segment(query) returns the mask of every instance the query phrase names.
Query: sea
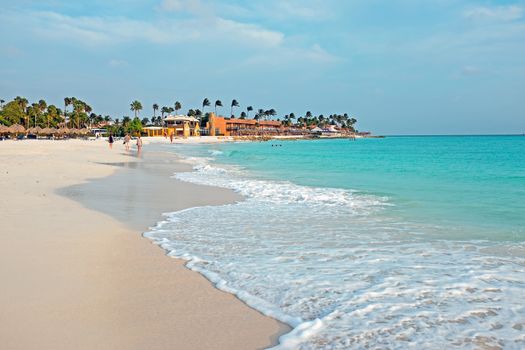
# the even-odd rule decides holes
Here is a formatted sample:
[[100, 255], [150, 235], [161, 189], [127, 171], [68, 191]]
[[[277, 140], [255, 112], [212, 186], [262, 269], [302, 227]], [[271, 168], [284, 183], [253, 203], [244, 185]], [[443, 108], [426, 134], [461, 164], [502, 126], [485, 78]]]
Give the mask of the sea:
[[248, 305], [291, 326], [293, 330], [281, 337], [275, 349], [525, 349], [525, 136], [398, 136], [374, 139], [329, 139], [294, 141], [245, 142], [199, 145], [157, 145], [165, 151], [176, 153], [193, 166], [193, 172], [173, 173], [173, 178], [182, 181], [231, 189], [244, 196], [244, 200], [228, 205], [200, 207], [165, 214], [165, 219], [144, 234], [173, 256], [187, 260], [187, 267], [204, 275], [220, 289], [234, 294]]

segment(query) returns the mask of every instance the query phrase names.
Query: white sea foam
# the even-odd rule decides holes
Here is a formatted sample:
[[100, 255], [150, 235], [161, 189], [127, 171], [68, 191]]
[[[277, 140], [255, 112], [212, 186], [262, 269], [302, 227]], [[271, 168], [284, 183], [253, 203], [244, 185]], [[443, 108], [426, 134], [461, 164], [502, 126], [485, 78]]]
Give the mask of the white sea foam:
[[251, 306], [294, 327], [292, 332], [282, 337], [276, 349], [354, 349], [377, 348], [408, 349], [437, 349], [455, 347], [470, 349], [487, 347], [517, 349], [525, 348], [525, 303], [525, 259], [519, 256], [508, 257], [500, 252], [523, 251], [523, 243], [468, 242], [428, 239], [427, 233], [438, 228], [395, 220], [383, 214], [388, 199], [344, 190], [314, 188], [252, 178], [239, 169], [213, 166], [205, 159], [191, 159], [195, 166], [195, 172], [175, 174], [176, 179], [197, 183], [231, 188], [246, 196], [246, 201], [224, 206], [196, 208], [166, 215], [166, 219], [144, 234], [175, 256], [188, 260], [188, 267], [203, 274], [221, 289], [234, 294]]

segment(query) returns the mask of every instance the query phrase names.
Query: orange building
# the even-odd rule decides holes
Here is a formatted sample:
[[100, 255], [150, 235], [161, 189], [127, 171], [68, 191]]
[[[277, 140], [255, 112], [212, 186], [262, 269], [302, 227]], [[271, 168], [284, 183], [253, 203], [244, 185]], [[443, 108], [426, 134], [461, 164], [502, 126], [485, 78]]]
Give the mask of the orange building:
[[214, 113], [210, 113], [209, 120], [206, 127], [209, 131], [209, 136], [247, 136], [271, 134], [278, 134], [283, 128], [281, 121], [258, 121], [251, 119], [239, 119], [235, 118], [227, 119], [223, 117], [217, 117]]

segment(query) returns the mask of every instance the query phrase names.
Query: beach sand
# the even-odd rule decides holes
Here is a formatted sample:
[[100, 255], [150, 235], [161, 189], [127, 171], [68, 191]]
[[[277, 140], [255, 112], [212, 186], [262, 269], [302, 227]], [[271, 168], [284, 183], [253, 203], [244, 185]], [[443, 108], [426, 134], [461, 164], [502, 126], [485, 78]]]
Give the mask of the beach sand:
[[164, 251], [141, 236], [141, 232], [161, 218], [160, 213], [198, 205], [217, 204], [239, 200], [235, 194], [222, 189], [185, 184], [169, 178], [174, 169], [187, 170], [187, 165], [179, 163], [172, 155], [149, 154], [146, 144], [143, 161], [124, 153], [123, 145], [117, 144], [111, 152], [104, 141], [38, 141], [0, 142], [0, 211], [2, 215], [0, 226], [0, 348], [5, 349], [257, 349], [274, 345], [279, 335], [289, 331], [289, 327], [255, 311], [231, 295], [215, 289], [204, 277], [185, 268], [182, 261], [166, 257]]

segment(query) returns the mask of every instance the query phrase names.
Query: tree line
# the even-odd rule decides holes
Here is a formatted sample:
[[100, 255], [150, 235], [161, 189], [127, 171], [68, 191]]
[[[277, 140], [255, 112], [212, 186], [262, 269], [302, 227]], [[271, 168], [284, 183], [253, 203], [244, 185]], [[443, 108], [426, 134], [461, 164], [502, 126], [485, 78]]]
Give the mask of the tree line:
[[[357, 120], [350, 117], [347, 113], [341, 114], [331, 114], [327, 116], [322, 115], [314, 116], [309, 110], [302, 116], [296, 117], [295, 113], [286, 114], [281, 121], [280, 117], [277, 120], [282, 122], [285, 126], [308, 127], [313, 125], [323, 127], [330, 125], [335, 125], [353, 130]], [[177, 114], [182, 108], [182, 102], [176, 101], [172, 106], [165, 106], [161, 107], [156, 103], [152, 104], [153, 114], [152, 119], [144, 118], [141, 121], [144, 126], [149, 125], [160, 126], [165, 116], [174, 112]], [[240, 111], [239, 118], [242, 119], [267, 120], [274, 117], [278, 114], [275, 109], [259, 109], [255, 112], [253, 106], [247, 106], [245, 111]], [[186, 115], [194, 117], [199, 120], [201, 125], [205, 125], [209, 118], [209, 112], [205, 112], [206, 108], [211, 106], [211, 101], [206, 97], [202, 103], [202, 110], [197, 108], [188, 110]], [[140, 110], [144, 109], [140, 101], [136, 100], [130, 104], [130, 108], [135, 114], [135, 118], [138, 118]], [[230, 105], [230, 118], [235, 118], [235, 108], [240, 108], [239, 102], [234, 98]], [[213, 106], [215, 115], [218, 115], [218, 110], [224, 106], [221, 100], [216, 100]], [[156, 115], [160, 108], [160, 116]], [[252, 116], [249, 115], [253, 112]]]
[[[140, 113], [143, 109], [142, 103], [136, 99], [130, 103], [130, 110], [135, 114], [133, 119], [128, 116], [114, 119], [108, 115], [104, 116], [94, 113], [92, 107], [87, 103], [75, 97], [65, 97], [62, 109], [43, 100], [31, 103], [26, 98], [18, 96], [6, 103], [0, 98], [0, 124], [7, 125], [20, 124], [27, 128], [34, 127], [49, 127], [58, 128], [62, 127], [77, 128], [95, 127], [104, 124], [108, 129], [116, 134], [122, 134], [128, 132], [139, 132], [143, 127], [148, 125], [161, 126], [165, 116], [175, 112], [177, 115], [182, 108], [182, 103], [177, 101], [172, 106], [165, 106], [161, 107], [156, 103], [152, 105], [153, 114], [151, 118], [144, 117], [140, 120]], [[353, 130], [357, 120], [348, 116], [348, 114], [314, 115], [308, 110], [304, 115], [297, 116], [293, 113], [286, 114], [282, 119], [276, 119], [287, 126], [303, 127], [335, 125]], [[251, 106], [247, 106], [238, 116], [241, 119], [268, 120], [274, 118], [277, 114], [275, 109], [255, 109]], [[211, 101], [206, 97], [202, 103], [202, 109], [197, 108], [188, 110], [186, 115], [197, 118], [203, 127], [208, 120], [210, 112], [206, 112], [206, 108], [211, 108]], [[240, 108], [239, 102], [234, 98], [230, 105], [230, 118], [236, 118], [235, 110]], [[220, 109], [224, 107], [221, 100], [216, 100], [213, 105], [214, 111], [217, 116]]]

